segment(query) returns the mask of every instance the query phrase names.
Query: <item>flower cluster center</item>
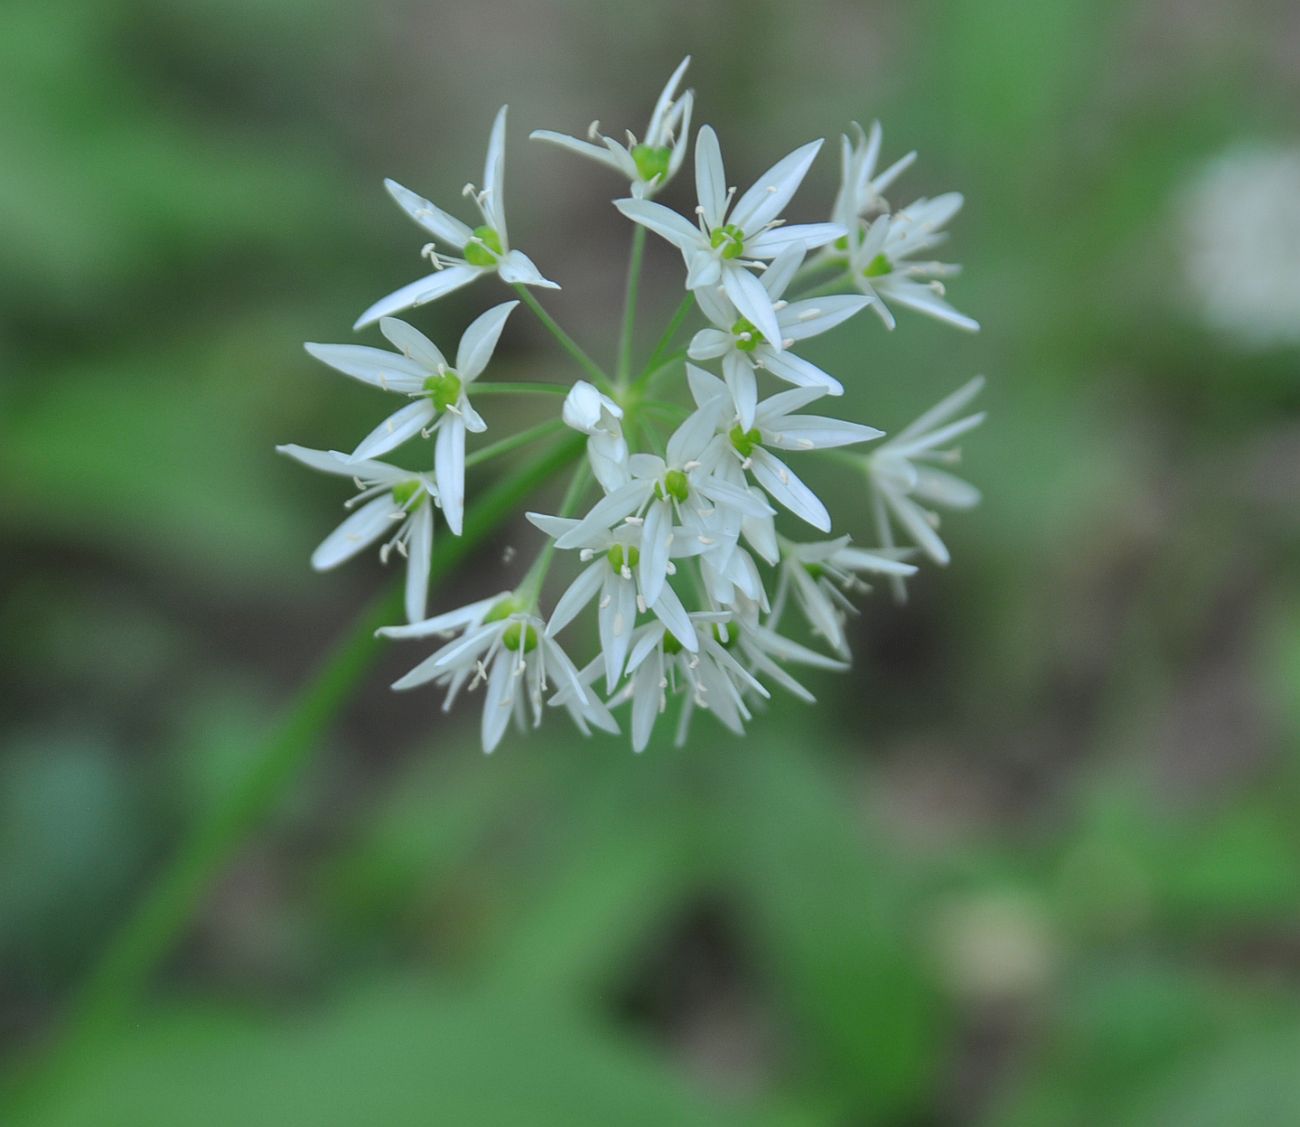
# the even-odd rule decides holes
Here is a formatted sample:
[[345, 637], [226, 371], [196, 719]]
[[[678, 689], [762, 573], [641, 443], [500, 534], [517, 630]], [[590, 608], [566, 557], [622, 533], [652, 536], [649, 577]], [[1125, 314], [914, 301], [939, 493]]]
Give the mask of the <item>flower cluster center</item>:
[[767, 340], [748, 318], [741, 317], [733, 324], [731, 332], [736, 339], [736, 349], [748, 352], [753, 351], [761, 344]]
[[622, 544], [615, 544], [609, 550], [607, 554], [609, 562], [615, 571], [621, 572], [625, 564], [630, 568], [636, 568], [640, 560], [640, 552], [636, 546], [629, 546], [625, 549]]
[[741, 425], [737, 424], [728, 433], [733, 446], [743, 457], [747, 458], [751, 456], [755, 448], [761, 445], [761, 434], [758, 428], [752, 428], [747, 431], [742, 430]]
[[445, 412], [458, 402], [463, 386], [461, 379], [454, 371], [447, 370], [441, 374], [426, 377], [423, 386], [437, 409]]
[[631, 155], [640, 178], [648, 183], [667, 178], [672, 151], [666, 147], [657, 147], [642, 143], [631, 148]]
[[710, 236], [710, 244], [715, 249], [721, 248], [721, 256], [725, 259], [737, 259], [744, 251], [744, 232], [742, 228], [734, 224], [725, 224], [713, 229]]

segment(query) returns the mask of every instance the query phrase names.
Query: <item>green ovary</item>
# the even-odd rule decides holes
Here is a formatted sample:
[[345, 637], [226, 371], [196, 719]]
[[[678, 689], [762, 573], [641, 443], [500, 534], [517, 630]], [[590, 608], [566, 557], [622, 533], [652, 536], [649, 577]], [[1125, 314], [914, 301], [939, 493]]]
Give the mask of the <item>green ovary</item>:
[[458, 402], [463, 386], [461, 379], [454, 371], [448, 370], [439, 375], [431, 376], [425, 379], [423, 386], [428, 393], [435, 407], [440, 411], [446, 411]]
[[474, 229], [471, 239], [464, 248], [465, 259], [468, 264], [481, 267], [493, 266], [504, 250], [499, 234], [490, 226], [482, 225]]
[[880, 277], [892, 273], [893, 269], [891, 261], [881, 252], [875, 256], [868, 264], [863, 272], [864, 277]]
[[733, 324], [731, 332], [736, 339], [736, 348], [742, 351], [750, 352], [756, 349], [760, 344], [765, 343], [766, 337], [747, 319], [742, 317]]
[[752, 428], [748, 431], [744, 431], [738, 424], [729, 431], [729, 437], [735, 449], [745, 458], [750, 457], [757, 446], [761, 445], [761, 435], [758, 428]]
[[682, 470], [669, 470], [665, 475], [663, 481], [655, 483], [655, 493], [661, 501], [673, 498], [679, 502], [685, 502], [689, 495], [689, 484], [687, 476]]
[[623, 544], [615, 544], [608, 551], [608, 560], [615, 571], [621, 571], [625, 563], [630, 569], [638, 566], [640, 557], [639, 548], [630, 545], [625, 551]]
[[[421, 482], [417, 480], [410, 480], [393, 487], [392, 494], [395, 503], [404, 509], [409, 507], [413, 510], [423, 504], [428, 495], [424, 490]], [[412, 500], [416, 503], [411, 505]]]
[[642, 143], [632, 148], [631, 154], [640, 178], [648, 183], [667, 176], [671, 157], [671, 150], [666, 147], [656, 147]]
[[515, 614], [523, 613], [527, 609], [521, 600], [513, 596], [507, 596], [494, 605], [485, 616], [483, 620], [484, 624], [501, 621]]
[[509, 650], [517, 652], [522, 648], [525, 653], [533, 652], [539, 642], [535, 628], [532, 625], [514, 622], [507, 626], [502, 636], [502, 643]]
[[744, 232], [739, 226], [732, 224], [725, 224], [713, 230], [710, 237], [711, 246], [715, 249], [721, 248], [722, 258], [727, 259], [737, 259], [744, 251]]

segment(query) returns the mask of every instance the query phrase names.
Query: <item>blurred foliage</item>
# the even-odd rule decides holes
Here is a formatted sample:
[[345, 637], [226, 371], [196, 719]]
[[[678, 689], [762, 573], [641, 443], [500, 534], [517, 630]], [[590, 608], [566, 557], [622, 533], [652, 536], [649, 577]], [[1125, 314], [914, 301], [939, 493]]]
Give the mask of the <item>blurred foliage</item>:
[[[973, 339], [908, 319], [892, 334], [844, 335], [812, 351], [850, 384], [847, 411], [892, 430], [977, 370], [990, 374], [989, 425], [969, 441], [965, 468], [987, 503], [949, 526], [955, 566], [919, 580], [905, 609], [877, 594], [856, 628], [860, 664], [846, 679], [819, 681], [816, 710], [782, 700], [743, 742], [699, 721], [688, 751], [573, 739], [557, 727], [482, 759], [468, 712], [445, 718], [427, 696], [386, 693], [411, 651], [396, 646], [290, 801], [217, 886], [138, 1016], [85, 1045], [23, 1118], [34, 1124], [312, 1123], [1273, 1124], [1300, 1122], [1300, 691], [1300, 356], [1283, 348], [1245, 352], [1207, 332], [1178, 272], [1171, 213], [1180, 182], [1236, 139], [1294, 144], [1300, 28], [1286, 6], [929, 0], [907, 6], [812, 3], [453, 5], [17, 0], [0, 12], [0, 372], [0, 628], [10, 660], [0, 700], [0, 1038], [16, 1078], [47, 1050], [77, 983], [193, 818], [228, 794], [278, 708], [380, 580], [372, 561], [315, 577], [305, 558], [336, 512], [337, 490], [274, 457], [276, 441], [340, 442], [377, 408], [301, 355], [300, 340], [341, 338], [361, 305], [418, 269], [412, 232], [378, 189], [386, 173], [448, 198], [475, 174], [491, 110], [512, 100], [511, 221], [544, 269], [574, 240], [603, 250], [554, 297], [555, 312], [596, 348], [611, 341], [624, 235], [600, 172], [524, 144], [526, 128], [639, 123], [650, 95], [686, 49], [704, 118], [719, 127], [739, 178], [808, 135], [880, 116], [889, 153], [922, 150], [903, 191], [964, 190], [953, 299], [986, 325]], [[522, 326], [502, 365], [559, 365], [544, 341]], [[674, 305], [671, 257], [651, 248], [648, 305]], [[834, 185], [825, 157], [799, 200], [813, 218]], [[425, 327], [454, 326], [481, 294], [423, 313]], [[482, 554], [483, 569], [535, 533], [514, 527]], [[471, 568], [441, 600], [478, 592]]]

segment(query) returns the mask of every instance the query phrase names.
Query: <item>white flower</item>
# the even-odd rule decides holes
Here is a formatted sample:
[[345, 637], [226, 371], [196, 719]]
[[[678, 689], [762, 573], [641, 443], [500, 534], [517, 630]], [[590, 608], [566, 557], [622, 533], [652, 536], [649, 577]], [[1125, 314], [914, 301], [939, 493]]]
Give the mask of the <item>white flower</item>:
[[[792, 414], [824, 394], [823, 387], [791, 389], [768, 398], [756, 406], [753, 427], [745, 429], [738, 420], [713, 446], [710, 453], [729, 452], [771, 497], [796, 515], [822, 531], [830, 531], [831, 521], [825, 506], [806, 484], [779, 458], [772, 454], [768, 447], [788, 451], [806, 451], [850, 445], [880, 437], [884, 432], [876, 428], [819, 416]], [[692, 393], [698, 403], [713, 401], [724, 391], [718, 378], [688, 363], [687, 373]]]
[[865, 134], [859, 124], [855, 122], [851, 124], [853, 136], [841, 136], [841, 181], [832, 211], [832, 219], [849, 230], [856, 229], [859, 218], [891, 210], [882, 193], [916, 160], [916, 152], [912, 151], [881, 172], [876, 171], [882, 139], [880, 122], [873, 122], [869, 134]]
[[578, 380], [566, 396], [562, 410], [563, 421], [570, 427], [589, 436], [587, 447], [588, 458], [595, 476], [607, 493], [628, 481], [628, 447], [623, 434], [621, 423], [623, 408], [586, 381]]
[[763, 368], [782, 380], [798, 386], [819, 387], [828, 394], [840, 396], [844, 390], [840, 382], [816, 366], [786, 351], [798, 341], [822, 334], [839, 325], [870, 303], [871, 299], [860, 295], [835, 295], [788, 303], [782, 297], [804, 258], [805, 250], [797, 245], [780, 252], [759, 279], [773, 305], [781, 337], [776, 348], [747, 318], [742, 317], [722, 287], [701, 287], [694, 292], [699, 306], [714, 327], [700, 330], [691, 341], [687, 354], [694, 360], [722, 358], [722, 369], [744, 430], [752, 428], [757, 397], [756, 369]]
[[740, 655], [751, 672], [762, 675], [807, 703], [816, 703], [813, 694], [782, 667], [781, 663], [792, 663], [820, 669], [841, 672], [849, 667], [847, 662], [824, 655], [780, 635], [769, 625], [761, 625], [758, 620], [759, 605], [742, 598], [731, 620], [715, 628], [715, 636], [721, 645]]
[[411, 398], [412, 402], [396, 411], [364, 438], [350, 456], [356, 460], [372, 459], [390, 451], [417, 434], [437, 436], [435, 448], [435, 479], [450, 531], [460, 536], [463, 523], [466, 431], [481, 433], [487, 427], [469, 401], [469, 387], [487, 367], [507, 319], [519, 302], [509, 301], [486, 311], [467, 328], [458, 347], [455, 368], [450, 367], [441, 351], [425, 336], [407, 323], [391, 318], [381, 319], [381, 331], [401, 353], [396, 354], [367, 346], [306, 344], [307, 352], [334, 368], [375, 387]]
[[846, 615], [858, 613], [848, 597], [849, 592], [864, 594], [871, 588], [858, 576], [862, 573], [877, 573], [901, 578], [914, 575], [918, 568], [900, 558], [911, 552], [895, 550], [872, 552], [851, 546], [848, 536], [832, 540], [800, 543], [783, 540], [780, 576], [768, 625], [774, 627], [781, 620], [788, 598], [792, 594], [813, 632], [823, 638], [837, 652], [847, 659], [849, 651], [843, 627]]
[[[908, 533], [914, 543], [937, 564], [946, 565], [951, 556], [938, 534], [939, 516], [928, 505], [957, 510], [971, 509], [981, 501], [978, 489], [934, 465], [958, 462], [960, 451], [939, 449], [981, 423], [986, 415], [981, 412], [950, 422], [983, 388], [984, 378], [977, 376], [876, 449], [866, 461], [873, 497], [873, 509], [880, 541], [888, 549], [895, 547], [891, 517]], [[895, 576], [890, 579], [896, 595], [902, 599], [905, 594], [901, 578]]]
[[[519, 727], [525, 727], [526, 711], [530, 708], [534, 727], [540, 724], [549, 671], [570, 691], [575, 708], [591, 709], [593, 697], [581, 681], [577, 669], [556, 642], [546, 635], [544, 622], [511, 593], [506, 592], [408, 626], [383, 628], [377, 633], [394, 638], [419, 638], [459, 634], [397, 681], [392, 688], [403, 691], [432, 681], [446, 689], [445, 711], [468, 681], [471, 690], [486, 681], [481, 733], [485, 752], [493, 752], [513, 714]], [[595, 718], [603, 707], [588, 714]]]
[[849, 266], [853, 282], [863, 293], [875, 299], [872, 307], [890, 330], [896, 323], [886, 301], [891, 301], [968, 331], [979, 331], [978, 322], [954, 309], [945, 299], [942, 279], [958, 274], [960, 266], [934, 261], [913, 261], [914, 257], [932, 249], [948, 239], [942, 228], [962, 206], [964, 197], [954, 191], [932, 199], [919, 199], [898, 212], [878, 217], [863, 230], [851, 231], [848, 238]]
[[693, 92], [688, 90], [678, 98], [676, 90], [691, 59], [687, 56], [670, 77], [657, 101], [642, 142], [629, 132], [626, 145], [599, 133], [599, 122], [593, 122], [588, 132], [589, 141], [582, 141], [554, 131], [538, 130], [530, 134], [531, 139], [548, 141], [605, 165], [628, 179], [633, 198], [650, 198], [676, 175], [684, 159], [693, 103]]
[[437, 488], [429, 476], [375, 461], [355, 461], [343, 453], [319, 451], [291, 444], [278, 446], [277, 450], [320, 472], [354, 479], [360, 493], [346, 504], [350, 508], [359, 505], [317, 548], [311, 558], [312, 567], [321, 572], [341, 564], [381, 538], [388, 536], [379, 553], [384, 563], [394, 548], [407, 559], [405, 609], [410, 622], [423, 618], [426, 605], [434, 527], [431, 499], [437, 500]]
[[[548, 636], [559, 633], [599, 594], [598, 625], [608, 691], [612, 692], [622, 672], [638, 614], [648, 611], [660, 619], [688, 650], [695, 651], [699, 646], [689, 616], [679, 597], [668, 582], [662, 583], [655, 600], [648, 600], [640, 589], [639, 566], [641, 555], [642, 525], [625, 524], [614, 530], [591, 529], [577, 534], [581, 521], [530, 512], [526, 515], [533, 524], [557, 541], [571, 533], [584, 537], [578, 543], [569, 542], [580, 551], [580, 558], [586, 565], [557, 602], [547, 627]], [[699, 554], [704, 548], [692, 539], [678, 538], [670, 550], [671, 555]]]
[[681, 545], [674, 546], [677, 526], [689, 522], [706, 548], [713, 542], [708, 530], [723, 530], [733, 521], [737, 531], [744, 514], [763, 516], [772, 510], [745, 490], [708, 471], [701, 458], [712, 439], [725, 401], [721, 396], [690, 415], [669, 438], [665, 457], [638, 453], [629, 458], [630, 480], [601, 499], [575, 526], [555, 541], [560, 549], [581, 548], [597, 532], [607, 530], [636, 513], [642, 533], [638, 571], [640, 590], [649, 606], [659, 599], [667, 577], [670, 555], [684, 550]]
[[687, 267], [686, 289], [691, 290], [721, 284], [735, 306], [778, 351], [782, 338], [770, 296], [750, 268], [757, 262], [771, 259], [791, 245], [807, 250], [818, 247], [845, 233], [842, 227], [830, 223], [782, 226], [778, 216], [795, 193], [822, 144], [821, 140], [806, 144], [778, 162], [732, 205], [716, 135], [707, 125], [697, 133], [695, 160], [699, 226], [667, 208], [647, 200], [623, 199], [614, 202], [624, 215], [657, 233], [680, 249]]
[[730, 730], [740, 735], [751, 716], [743, 698], [747, 690], [767, 698], [768, 692], [715, 638], [713, 627], [729, 617], [715, 612], [703, 612], [690, 615], [701, 645], [697, 653], [689, 650], [657, 620], [646, 624], [634, 632], [627, 668], [629, 681], [609, 703], [632, 702], [632, 746], [637, 753], [646, 747], [658, 715], [666, 709], [669, 692], [685, 694], [676, 737], [677, 746], [684, 745], [693, 711], [697, 707], [711, 712]]
[[497, 273], [504, 282], [559, 289], [558, 284], [544, 278], [532, 261], [520, 251], [509, 248], [504, 204], [504, 150], [507, 107], [503, 106], [496, 116], [490, 137], [481, 191], [467, 184], [465, 190], [478, 206], [483, 222], [474, 229], [391, 179], [384, 182], [391, 196], [415, 222], [442, 242], [461, 252], [463, 257], [451, 257], [438, 253], [434, 243], [427, 244], [422, 253], [431, 259], [436, 271], [391, 293], [368, 308], [353, 326], [359, 329], [384, 317], [411, 307], [422, 305], [464, 286], [484, 274]]

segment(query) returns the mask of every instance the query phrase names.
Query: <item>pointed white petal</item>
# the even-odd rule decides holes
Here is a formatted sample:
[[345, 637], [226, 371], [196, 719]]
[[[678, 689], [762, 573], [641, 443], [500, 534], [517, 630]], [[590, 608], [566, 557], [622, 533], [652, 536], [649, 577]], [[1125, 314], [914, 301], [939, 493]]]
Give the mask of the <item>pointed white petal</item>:
[[411, 518], [411, 529], [407, 544], [408, 553], [405, 592], [405, 606], [408, 622], [415, 623], [424, 619], [426, 611], [434, 527], [432, 502], [424, 498]]
[[800, 340], [810, 338], [826, 332], [842, 323], [870, 304], [870, 299], [862, 295], [831, 295], [793, 303], [780, 312], [778, 316], [784, 336], [789, 339]]
[[464, 223], [440, 209], [426, 199], [411, 191], [392, 179], [385, 179], [384, 186], [399, 206], [418, 224], [437, 238], [458, 249], [465, 246], [472, 234], [472, 229]]
[[349, 515], [314, 551], [311, 558], [311, 566], [318, 571], [328, 570], [351, 558], [384, 535], [396, 530], [396, 522], [392, 517], [401, 511], [390, 493], [385, 492]]
[[563, 549], [580, 548], [586, 544], [593, 535], [604, 532], [640, 507], [653, 488], [652, 482], [636, 480], [628, 483], [601, 499], [575, 527], [556, 540], [556, 547]]
[[827, 223], [790, 225], [771, 229], [745, 241], [745, 254], [754, 258], [772, 258], [794, 245], [808, 251], [825, 245], [845, 235], [845, 228], [839, 224]]
[[620, 164], [614, 156], [604, 148], [557, 132], [546, 130], [535, 130], [530, 135], [530, 139], [545, 141], [598, 162], [616, 171], [620, 171]]
[[721, 260], [716, 252], [706, 246], [699, 246], [692, 249], [684, 249], [684, 256], [687, 266], [686, 289], [697, 292], [716, 285], [720, 281], [722, 274]]
[[816, 496], [786, 465], [765, 449], [758, 447], [751, 453], [751, 470], [759, 484], [776, 500], [797, 516], [822, 531], [828, 532], [831, 527], [830, 517], [824, 505]]
[[919, 547], [936, 563], [942, 566], [949, 563], [950, 555], [945, 545], [927, 519], [927, 514], [911, 500], [886, 489], [882, 494], [890, 510]]
[[714, 375], [695, 365], [689, 363], [685, 365], [689, 389], [698, 408], [714, 402], [727, 394], [726, 385]]
[[894, 436], [893, 441], [900, 441], [922, 433], [953, 417], [975, 398], [984, 387], [985, 381], [984, 376], [976, 376], [939, 402]]
[[406, 639], [426, 637], [456, 629], [481, 618], [495, 605], [511, 593], [504, 591], [491, 596], [438, 615], [424, 621], [404, 626], [386, 627], [380, 628], [376, 633], [381, 636]]
[[[723, 355], [731, 350], [733, 342], [731, 334], [715, 328], [706, 328], [697, 332], [690, 342], [687, 353], [690, 358], [696, 360], [712, 359]], [[701, 290], [696, 293], [708, 292]]]
[[607, 561], [599, 558], [576, 577], [557, 602], [546, 628], [546, 633], [553, 636], [563, 630], [590, 602], [595, 596], [609, 570]]
[[308, 343], [303, 346], [308, 353], [334, 369], [372, 386], [404, 394], [420, 390], [427, 373], [417, 364], [405, 356], [368, 346], [345, 344], [324, 344]]
[[761, 276], [761, 281], [773, 301], [779, 300], [801, 266], [805, 256], [804, 246], [797, 244], [793, 244], [783, 249], [768, 266]]
[[787, 351], [778, 353], [763, 348], [762, 353], [762, 366], [778, 378], [801, 387], [817, 387], [832, 395], [842, 395], [844, 389], [840, 382], [812, 363]]
[[729, 352], [723, 359], [722, 365], [726, 381], [742, 430], [748, 431], [754, 426], [757, 404], [757, 382], [753, 368], [740, 352]]
[[694, 626], [680, 599], [670, 585], [665, 584], [658, 597], [650, 606], [651, 611], [686, 650], [697, 653], [699, 646], [699, 640]]
[[463, 523], [465, 462], [465, 428], [462, 420], [452, 415], [446, 415], [439, 428], [435, 448], [435, 473], [440, 499], [447, 525], [454, 535], [461, 536]]
[[503, 105], [494, 119], [485, 160], [482, 189], [485, 195], [485, 207], [491, 217], [491, 225], [496, 231], [505, 246], [509, 245], [505, 212], [504, 187], [505, 136], [508, 106]]
[[647, 508], [642, 533], [638, 576], [641, 591], [648, 604], [658, 599], [666, 580], [672, 534], [672, 507], [668, 502], [656, 500]]
[[684, 251], [700, 246], [703, 238], [699, 229], [682, 216], [664, 206], [650, 201], [626, 198], [614, 201], [616, 207], [628, 218], [650, 229]]
[[483, 272], [482, 268], [460, 264], [455, 264], [402, 287], [371, 305], [356, 321], [353, 328], [360, 329], [391, 314], [427, 303], [470, 283]]
[[885, 432], [869, 426], [817, 416], [789, 415], [779, 419], [772, 434], [764, 433], [764, 444], [778, 448], [792, 451], [838, 447], [872, 440], [881, 437]]
[[544, 277], [534, 263], [522, 251], [510, 250], [497, 261], [496, 269], [502, 280], [510, 284], [520, 284], [542, 288], [559, 289], [559, 284]]
[[713, 129], [705, 124], [697, 133], [695, 152], [695, 169], [697, 193], [705, 222], [711, 230], [722, 224], [727, 195], [724, 170], [717, 138]]
[[491, 753], [499, 743], [509, 721], [515, 696], [516, 682], [513, 667], [516, 657], [515, 653], [502, 646], [495, 658], [489, 676], [484, 699], [481, 730], [482, 743], [486, 753]]
[[722, 281], [728, 296], [743, 316], [748, 319], [765, 338], [770, 348], [779, 352], [782, 348], [780, 330], [771, 298], [759, 280], [747, 269], [733, 265], [726, 265], [722, 271]]
[[353, 452], [350, 459], [355, 462], [378, 457], [394, 449], [422, 431], [433, 421], [436, 412], [430, 400], [420, 399], [399, 409], [382, 422], [362, 440]]
[[757, 179], [752, 187], [738, 200], [729, 217], [729, 221], [749, 232], [755, 232], [777, 217], [785, 207], [799, 186], [821, 147], [823, 141], [817, 140], [801, 147], [780, 160]]
[[462, 380], [467, 382], [476, 379], [486, 367], [496, 346], [507, 319], [518, 305], [519, 301], [507, 301], [488, 310], [473, 321], [468, 327], [462, 337], [457, 351], [456, 370]]

